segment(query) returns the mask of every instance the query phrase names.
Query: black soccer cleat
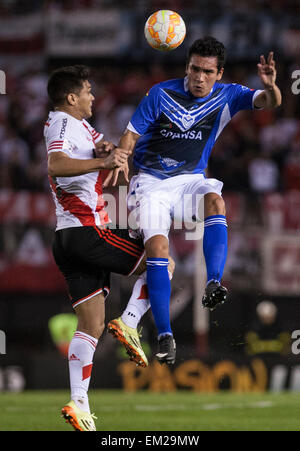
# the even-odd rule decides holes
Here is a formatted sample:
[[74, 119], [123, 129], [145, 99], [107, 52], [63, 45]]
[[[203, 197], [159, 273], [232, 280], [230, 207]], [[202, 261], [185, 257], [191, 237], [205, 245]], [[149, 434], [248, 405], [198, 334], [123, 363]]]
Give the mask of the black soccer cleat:
[[207, 286], [203, 297], [202, 300], [203, 307], [210, 308], [208, 309], [213, 310], [215, 309], [217, 305], [222, 304], [226, 301], [228, 293], [227, 289], [220, 284], [220, 282], [216, 281], [211, 281]]
[[172, 365], [175, 363], [176, 355], [176, 344], [174, 339], [172, 335], [163, 335], [158, 341], [158, 351], [156, 354], [157, 359], [160, 364], [166, 363], [168, 365]]

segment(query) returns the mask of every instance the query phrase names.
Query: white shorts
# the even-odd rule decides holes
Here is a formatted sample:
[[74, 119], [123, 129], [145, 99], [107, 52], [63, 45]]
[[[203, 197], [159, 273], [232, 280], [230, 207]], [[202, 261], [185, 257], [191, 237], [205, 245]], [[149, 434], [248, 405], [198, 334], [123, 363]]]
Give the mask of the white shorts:
[[158, 235], [163, 235], [168, 238], [169, 231], [173, 220], [185, 224], [204, 220], [204, 213], [203, 196], [208, 193], [215, 193], [221, 196], [222, 192], [223, 183], [216, 179], [210, 178], [206, 178], [201, 174], [188, 174], [180, 175], [161, 180], [156, 177], [146, 173], [141, 172], [131, 179], [127, 201], [130, 212], [129, 219], [129, 226], [138, 229], [142, 232], [144, 239], [144, 243], [153, 236]]

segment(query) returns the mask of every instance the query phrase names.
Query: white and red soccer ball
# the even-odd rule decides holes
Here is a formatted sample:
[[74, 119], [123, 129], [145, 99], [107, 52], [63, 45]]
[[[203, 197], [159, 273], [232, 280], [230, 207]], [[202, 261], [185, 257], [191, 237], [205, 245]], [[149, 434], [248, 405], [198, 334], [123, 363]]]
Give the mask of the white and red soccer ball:
[[159, 10], [151, 15], [146, 22], [144, 30], [146, 39], [150, 46], [155, 49], [162, 51], [170, 51], [176, 49], [184, 40], [186, 33], [186, 27], [182, 17], [178, 13], [168, 10]]

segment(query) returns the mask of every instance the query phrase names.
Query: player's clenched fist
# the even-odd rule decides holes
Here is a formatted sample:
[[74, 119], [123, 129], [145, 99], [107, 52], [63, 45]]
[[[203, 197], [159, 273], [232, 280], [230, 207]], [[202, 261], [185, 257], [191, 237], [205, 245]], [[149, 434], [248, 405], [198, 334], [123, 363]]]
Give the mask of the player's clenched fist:
[[113, 150], [118, 146], [115, 145], [111, 142], [103, 140], [100, 141], [100, 142], [96, 144], [96, 147], [94, 151], [97, 158], [104, 158]]
[[110, 151], [109, 155], [105, 158], [103, 162], [105, 166], [106, 169], [114, 169], [120, 167], [126, 163], [129, 155], [130, 155], [130, 151], [122, 148], [116, 148]]

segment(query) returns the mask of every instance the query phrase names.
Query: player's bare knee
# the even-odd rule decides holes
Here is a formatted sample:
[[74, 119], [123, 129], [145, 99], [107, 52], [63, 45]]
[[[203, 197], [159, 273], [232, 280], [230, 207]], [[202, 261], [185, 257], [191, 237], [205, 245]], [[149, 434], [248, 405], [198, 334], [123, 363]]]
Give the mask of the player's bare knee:
[[146, 253], [147, 257], [160, 258], [168, 258], [169, 250], [169, 245], [168, 240], [165, 236], [161, 235], [156, 235], [148, 240], [145, 244]]
[[226, 215], [226, 212], [225, 203], [222, 197], [217, 194], [213, 193], [208, 193], [205, 197], [205, 217], [213, 215]]

